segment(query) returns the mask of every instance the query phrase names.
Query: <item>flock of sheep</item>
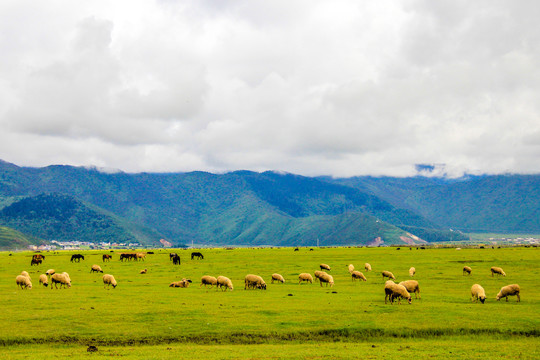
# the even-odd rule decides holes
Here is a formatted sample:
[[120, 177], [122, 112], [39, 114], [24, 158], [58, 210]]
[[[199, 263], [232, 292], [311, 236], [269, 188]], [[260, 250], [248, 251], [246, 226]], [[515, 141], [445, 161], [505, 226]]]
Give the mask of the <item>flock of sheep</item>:
[[[46, 273], [39, 276], [39, 283], [46, 287], [51, 283], [51, 289], [53, 289], [53, 284], [55, 289], [58, 289], [58, 285], [60, 285], [60, 288], [71, 288], [71, 280], [70, 275], [66, 272], [60, 273], [56, 273], [55, 269], [49, 269]], [[32, 284], [30, 274], [26, 271], [22, 271], [21, 274], [16, 277], [16, 284], [22, 289], [32, 289]], [[104, 287], [109, 287], [112, 285], [114, 289], [118, 285], [113, 275], [105, 274], [103, 278]], [[93, 265], [90, 272], [103, 272], [98, 265]]]
[[[400, 304], [402, 299], [406, 299], [409, 305], [412, 301], [411, 293], [415, 294], [415, 299], [421, 299], [419, 284], [417, 280], [406, 280], [396, 284], [393, 280], [397, 280], [391, 271], [381, 271], [382, 279], [388, 278], [384, 285], [385, 303], [389, 301], [392, 305], [395, 299]], [[71, 278], [67, 272], [56, 273], [54, 269], [49, 269], [46, 273], [39, 276], [39, 283], [46, 287], [51, 283], [51, 288], [58, 289], [58, 285], [65, 288], [71, 288]], [[215, 286], [223, 291], [234, 289], [232, 281], [224, 276], [215, 277], [205, 274], [201, 279], [200, 287]], [[260, 275], [249, 274], [244, 277], [244, 290], [257, 289], [266, 290], [268, 286]], [[323, 284], [334, 286], [334, 277], [326, 272], [332, 270], [328, 264], [319, 264], [320, 270], [314, 272], [315, 280], [320, 282], [321, 288]], [[519, 303], [520, 299], [520, 288], [518, 284], [511, 284], [501, 288], [496, 297], [497, 301], [504, 297], [508, 302], [508, 296], [516, 296]], [[484, 303], [486, 299], [485, 289], [480, 285], [475, 283], [471, 289], [471, 301]], [[22, 289], [31, 289], [32, 285], [30, 276], [27, 271], [22, 271], [20, 275], [16, 275], [16, 284]], [[362, 272], [355, 270], [354, 264], [349, 264], [348, 269], [352, 281], [359, 280], [368, 281]], [[102, 278], [105, 288], [116, 288], [117, 282], [112, 274], [104, 274]], [[315, 282], [311, 273], [301, 273], [298, 277], [298, 284]], [[179, 281], [173, 282], [168, 287], [187, 288], [193, 281], [185, 278]], [[506, 276], [504, 270], [499, 267], [491, 267], [491, 275]], [[271, 282], [286, 283], [284, 278], [281, 274], [275, 273], [271, 277]], [[93, 264], [90, 272], [104, 273], [99, 265]], [[471, 275], [472, 269], [468, 266], [463, 266], [463, 275]], [[416, 269], [412, 266], [409, 270], [410, 277], [414, 277]], [[365, 271], [372, 271], [371, 265], [365, 262], [364, 267]], [[142, 269], [139, 274], [146, 274], [148, 269]]]

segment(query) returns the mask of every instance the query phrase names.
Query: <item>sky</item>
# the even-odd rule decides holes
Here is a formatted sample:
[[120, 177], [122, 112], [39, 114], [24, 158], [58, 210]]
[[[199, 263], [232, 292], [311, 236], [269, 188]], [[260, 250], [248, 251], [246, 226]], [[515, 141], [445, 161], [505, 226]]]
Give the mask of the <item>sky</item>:
[[127, 172], [182, 172], [199, 170], [219, 173], [236, 170], [281, 171], [309, 176], [324, 175], [343, 177], [362, 175], [411, 176], [415, 174], [457, 176], [465, 174], [540, 173], [540, 1], [490, 0], [264, 1], [82, 0], [5, 0], [0, 3], [0, 159], [22, 166], [61, 164], [123, 170]]

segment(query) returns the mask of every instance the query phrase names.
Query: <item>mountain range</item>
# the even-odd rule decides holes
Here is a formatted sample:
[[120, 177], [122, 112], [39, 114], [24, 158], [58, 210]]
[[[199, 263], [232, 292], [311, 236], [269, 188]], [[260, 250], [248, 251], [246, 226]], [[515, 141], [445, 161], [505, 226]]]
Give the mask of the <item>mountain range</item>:
[[188, 244], [257, 246], [261, 245], [300, 246], [417, 244], [427, 242], [462, 240], [467, 238], [466, 231], [540, 232], [540, 175], [469, 176], [458, 179], [419, 177], [403, 178], [381, 177], [359, 177], [347, 178], [307, 177], [288, 173], [238, 171], [222, 174], [202, 172], [176, 173], [144, 173], [104, 172], [94, 168], [53, 165], [41, 168], [20, 167], [0, 160], [0, 226], [14, 230], [26, 236], [28, 242], [38, 243], [49, 240], [66, 240], [128, 242], [156, 245], [164, 238], [176, 245]]

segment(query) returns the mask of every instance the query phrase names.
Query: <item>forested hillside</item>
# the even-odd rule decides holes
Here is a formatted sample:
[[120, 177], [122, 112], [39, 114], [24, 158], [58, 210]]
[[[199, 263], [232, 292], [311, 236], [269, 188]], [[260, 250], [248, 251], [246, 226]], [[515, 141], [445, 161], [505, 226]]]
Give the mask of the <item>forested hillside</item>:
[[[462, 240], [468, 238], [461, 231], [505, 231], [534, 233], [540, 231], [540, 177], [535, 175], [480, 176], [456, 179], [416, 177], [411, 178], [359, 177], [345, 179], [317, 178], [271, 172], [260, 173], [245, 171], [217, 174], [202, 172], [178, 173], [105, 173], [93, 168], [65, 166], [50, 166], [43, 168], [26, 168], [0, 161], [0, 224], [43, 239], [82, 239], [127, 241], [131, 239], [155, 245], [162, 237], [175, 244], [268, 245], [327, 245], [357, 245], [378, 243], [381, 239], [383, 244], [401, 244], [417, 237], [430, 242]], [[50, 201], [55, 202], [56, 213], [42, 207]]]

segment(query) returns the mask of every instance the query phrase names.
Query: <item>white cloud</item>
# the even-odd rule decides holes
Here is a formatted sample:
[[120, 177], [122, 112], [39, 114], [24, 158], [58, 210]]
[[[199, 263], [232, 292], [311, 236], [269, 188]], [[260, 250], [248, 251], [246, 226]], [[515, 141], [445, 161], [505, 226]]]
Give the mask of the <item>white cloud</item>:
[[534, 1], [384, 1], [369, 3], [350, 1], [329, 2], [317, 1], [284, 2], [140, 1], [97, 1], [80, 4], [13, 0], [0, 4], [0, 127], [0, 158], [22, 165], [38, 166], [59, 163], [117, 168], [127, 171], [222, 171], [240, 169], [264, 170], [273, 169], [309, 175], [329, 174], [339, 176], [367, 174], [414, 175], [416, 164], [444, 164], [444, 171], [452, 175], [473, 172], [540, 172], [538, 136], [540, 132], [539, 105], [540, 74], [539, 69], [540, 6]]

